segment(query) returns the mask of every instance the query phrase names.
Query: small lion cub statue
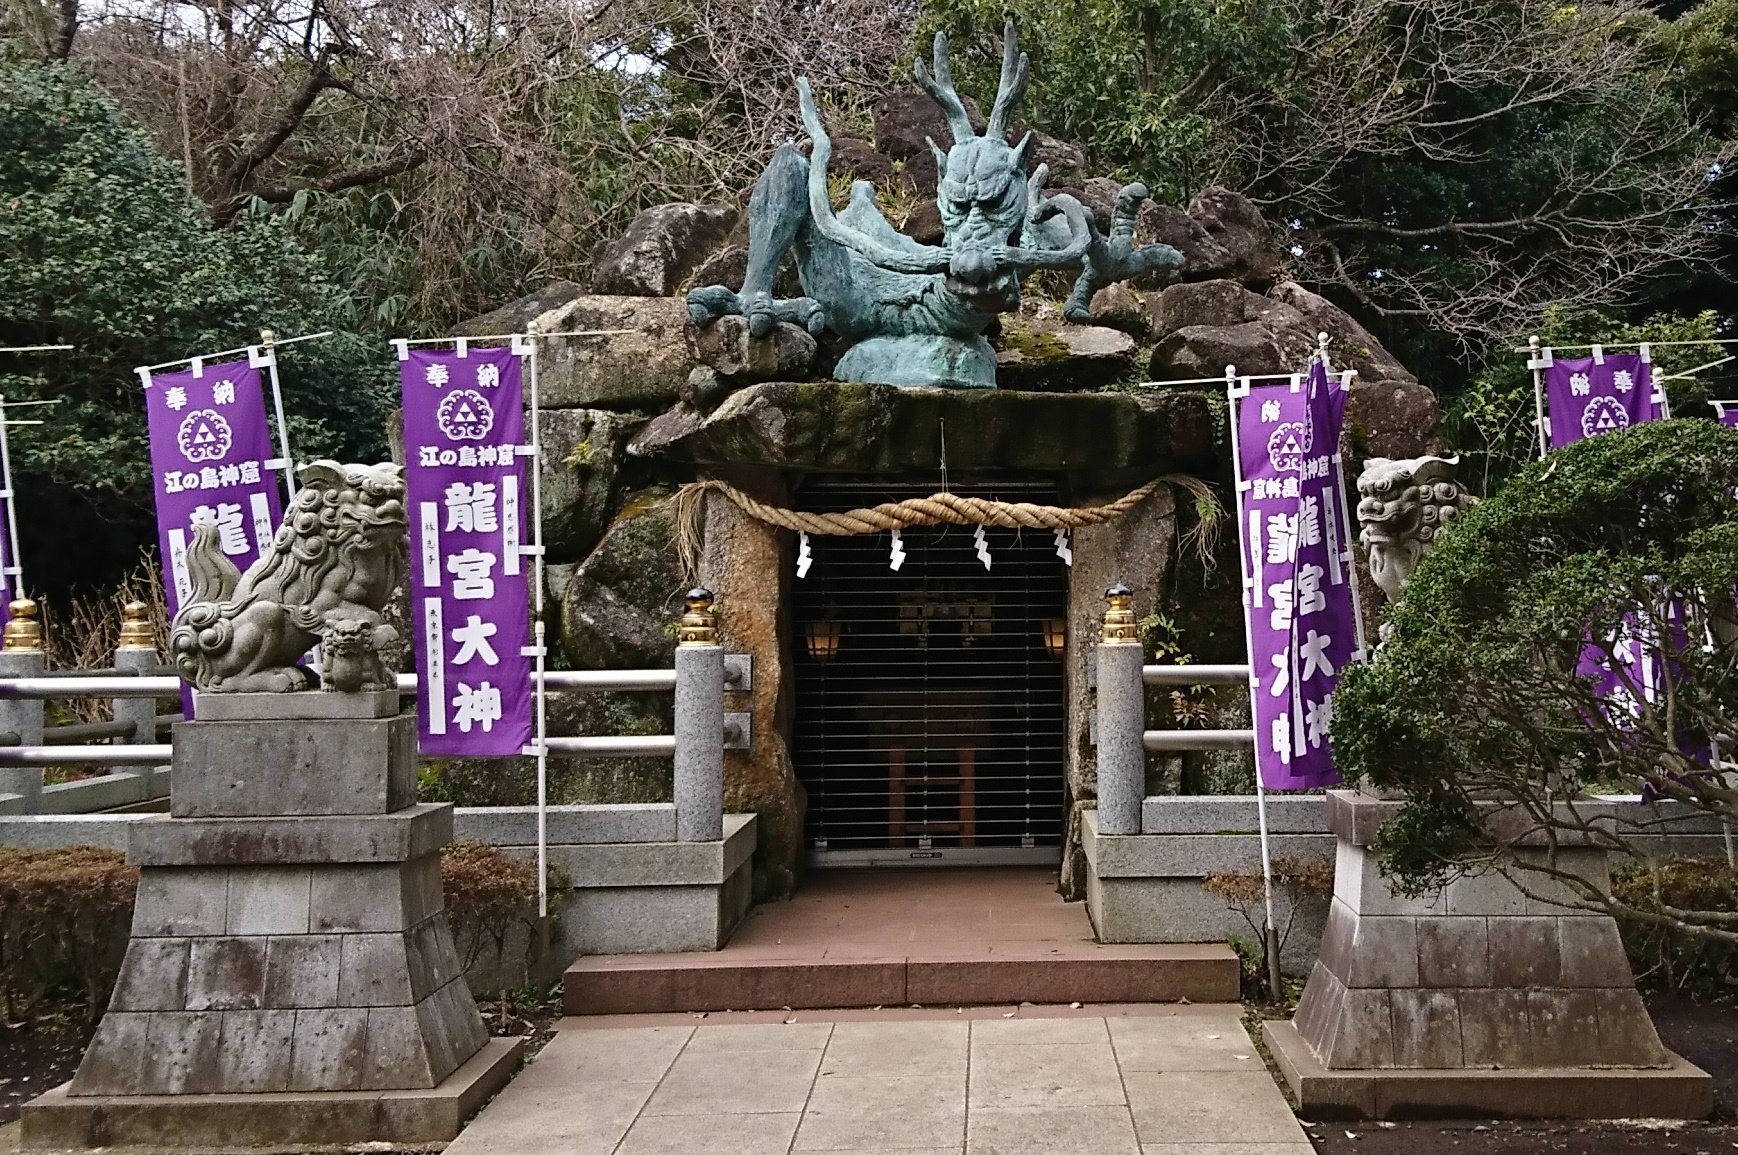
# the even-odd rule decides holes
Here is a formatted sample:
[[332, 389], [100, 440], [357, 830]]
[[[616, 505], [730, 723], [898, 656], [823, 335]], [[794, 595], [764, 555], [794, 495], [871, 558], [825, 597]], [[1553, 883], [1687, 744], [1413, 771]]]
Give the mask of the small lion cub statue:
[[396, 637], [390, 627], [355, 618], [335, 618], [326, 620], [320, 636], [321, 691], [351, 693], [395, 689], [396, 679], [381, 658], [382, 631]]

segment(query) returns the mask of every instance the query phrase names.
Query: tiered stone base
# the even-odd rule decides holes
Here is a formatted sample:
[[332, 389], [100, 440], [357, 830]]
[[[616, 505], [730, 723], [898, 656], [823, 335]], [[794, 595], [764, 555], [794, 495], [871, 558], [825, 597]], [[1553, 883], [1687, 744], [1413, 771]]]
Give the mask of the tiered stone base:
[[[1525, 892], [1498, 869], [1456, 879], [1440, 892], [1411, 898], [1395, 894], [1380, 874], [1369, 844], [1399, 804], [1340, 790], [1329, 795], [1327, 820], [1337, 839], [1335, 892], [1320, 953], [1291, 1024], [1269, 1024], [1264, 1031], [1306, 1115], [1434, 1115], [1577, 1117], [1704, 1117], [1712, 1108], [1712, 1080], [1663, 1046], [1640, 999], [1613, 919], [1552, 902], [1570, 897], [1566, 886], [1543, 874], [1528, 874]], [[1558, 846], [1554, 869], [1607, 885], [1606, 852], [1587, 846]], [[1544, 853], [1523, 841], [1505, 853], [1520, 857]]]
[[21, 1148], [33, 1151], [75, 1151], [113, 1147], [197, 1149], [264, 1155], [268, 1152], [304, 1152], [316, 1147], [366, 1144], [439, 1144], [455, 1139], [467, 1119], [505, 1084], [517, 1068], [525, 1045], [523, 1039], [493, 1039], [438, 1085], [428, 1089], [341, 1092], [319, 1091], [248, 1094], [70, 1095], [68, 1083], [24, 1106]]
[[[225, 720], [188, 722], [177, 727], [171, 815], [144, 820], [130, 829], [129, 861], [141, 867], [131, 937], [110, 1004], [72, 1082], [24, 1107], [26, 1148], [138, 1145], [245, 1147], [371, 1142], [442, 1142], [456, 1135], [465, 1113], [510, 1075], [517, 1049], [490, 1041], [472, 999], [444, 911], [438, 852], [452, 837], [452, 807], [414, 803], [414, 720], [396, 714], [396, 698], [314, 694], [235, 696], [222, 702]], [[249, 710], [305, 710], [306, 718], [249, 717]]]

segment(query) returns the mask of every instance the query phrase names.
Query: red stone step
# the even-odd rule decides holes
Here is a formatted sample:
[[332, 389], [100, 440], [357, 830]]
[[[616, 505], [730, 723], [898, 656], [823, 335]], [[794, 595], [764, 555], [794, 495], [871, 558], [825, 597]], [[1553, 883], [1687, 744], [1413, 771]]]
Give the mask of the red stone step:
[[963, 950], [904, 943], [905, 951], [857, 948], [782, 952], [766, 947], [688, 954], [588, 956], [580, 958], [565, 972], [564, 1007], [569, 1015], [894, 1006], [956, 1006], [1028, 1002], [1039, 1003], [1230, 1002], [1239, 997], [1239, 968], [1236, 954], [1224, 944], [1107, 945], [1049, 941], [1003, 941]]

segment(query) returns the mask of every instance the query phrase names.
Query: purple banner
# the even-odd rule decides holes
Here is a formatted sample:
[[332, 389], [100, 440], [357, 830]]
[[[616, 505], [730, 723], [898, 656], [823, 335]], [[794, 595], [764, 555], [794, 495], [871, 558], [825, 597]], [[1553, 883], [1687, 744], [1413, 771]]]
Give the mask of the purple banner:
[[411, 512], [413, 614], [419, 675], [419, 747], [423, 754], [478, 756], [518, 755], [533, 738], [533, 708], [528, 570], [522, 553], [523, 465], [516, 448], [525, 443], [521, 354], [508, 347], [401, 350], [401, 380], [405, 441], [407, 502]]
[[1730, 427], [1738, 427], [1738, 401], [1710, 401], [1709, 403], [1715, 410], [1717, 419], [1720, 424]]
[[1600, 358], [1555, 358], [1546, 370], [1549, 448], [1559, 448], [1585, 439], [1665, 417], [1665, 397], [1654, 389], [1651, 364], [1639, 354], [1605, 354]]
[[1338, 447], [1347, 393], [1318, 362], [1304, 381], [1249, 385], [1237, 411], [1238, 509], [1252, 678], [1252, 710], [1258, 775], [1264, 788], [1288, 791], [1337, 784], [1328, 738], [1332, 694], [1344, 665], [1362, 656], [1352, 584], [1354, 571], [1342, 498]]
[[210, 525], [216, 530], [218, 548], [238, 570], [245, 572], [270, 544], [282, 514], [282, 484], [270, 465], [274, 455], [259, 370], [245, 360], [218, 364], [195, 364], [180, 372], [145, 375], [145, 391], [159, 541], [169, 613], [173, 618], [193, 590], [186, 555], [196, 527]]

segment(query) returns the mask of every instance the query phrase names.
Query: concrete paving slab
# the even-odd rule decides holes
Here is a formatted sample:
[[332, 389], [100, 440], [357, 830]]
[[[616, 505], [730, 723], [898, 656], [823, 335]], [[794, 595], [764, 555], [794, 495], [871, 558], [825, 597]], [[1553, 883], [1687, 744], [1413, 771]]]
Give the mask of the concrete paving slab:
[[833, 1030], [831, 1023], [776, 1023], [710, 1026], [697, 1031], [689, 1043], [685, 1054], [729, 1054], [765, 1051], [822, 1051], [826, 1046]]
[[653, 1092], [656, 1083], [595, 1083], [584, 1087], [521, 1087], [516, 1083], [510, 1086], [444, 1151], [450, 1155], [611, 1155]]
[[808, 1099], [821, 1058], [821, 1050], [804, 1048], [787, 1050], [684, 1052], [673, 1065], [644, 1110], [647, 1115], [710, 1115], [801, 1112]]
[[974, 1023], [972, 1029], [972, 1045], [1071, 1044], [1104, 1043], [1108, 1038], [1104, 1020], [1096, 1015], [1085, 1018], [1026, 1019], [1022, 1018], [992, 1019]]
[[711, 1117], [685, 1116], [645, 1116], [633, 1123], [614, 1155], [694, 1155], [697, 1151], [710, 1155], [787, 1155], [801, 1115], [794, 1113], [731, 1115]]
[[876, 1150], [953, 1145], [964, 1140], [966, 1121], [965, 1076], [963, 1069], [957, 1078], [838, 1076], [817, 1080], [792, 1148], [793, 1152], [832, 1151], [865, 1148]]
[[654, 1027], [605, 1035], [560, 1031], [518, 1076], [514, 1086], [553, 1086], [566, 1087], [595, 1082], [657, 1082], [664, 1077], [693, 1034], [691, 1027]]
[[1122, 1105], [1127, 1101], [1109, 1040], [1093, 1043], [982, 1045], [973, 1047], [968, 1101], [973, 1110], [989, 1107], [1050, 1107], [1104, 1105]]
[[1263, 1063], [1242, 1024], [1233, 1012], [1213, 1017], [1200, 1016], [1111, 1020], [1109, 1029], [1118, 1064], [1124, 1072], [1237, 1071], [1259, 1071]]
[[957, 1078], [963, 1084], [966, 1075], [970, 1033], [968, 1021], [942, 1021], [847, 1022], [835, 1025], [823, 1059], [820, 1074], [823, 1079], [839, 1076], [926, 1076], [941, 1079]]
[[1264, 1069], [1250, 1072], [1125, 1072], [1123, 1076], [1138, 1137], [1143, 1144], [1307, 1143], [1301, 1127], [1268, 1071]]
[[966, 1155], [1141, 1155], [1130, 1114], [1126, 1108], [1092, 1107], [972, 1108], [968, 1124]]

